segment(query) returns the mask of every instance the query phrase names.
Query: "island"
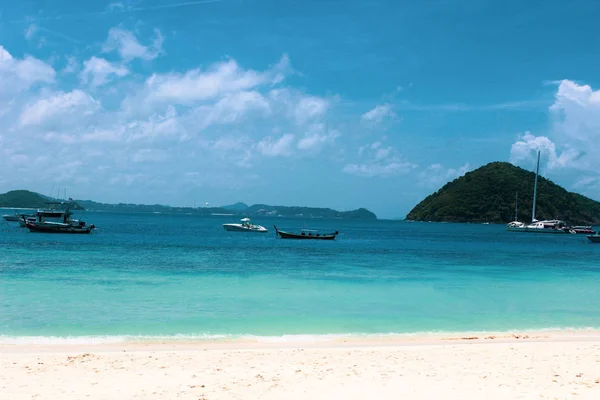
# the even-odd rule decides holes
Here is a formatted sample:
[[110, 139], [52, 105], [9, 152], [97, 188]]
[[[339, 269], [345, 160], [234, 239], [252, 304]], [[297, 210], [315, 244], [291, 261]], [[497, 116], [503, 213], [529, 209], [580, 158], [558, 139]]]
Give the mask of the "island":
[[[406, 216], [406, 220], [413, 221], [506, 223], [514, 220], [516, 199], [518, 192], [518, 220], [526, 222], [531, 221], [534, 183], [535, 173], [505, 162], [492, 162], [448, 183], [415, 206]], [[536, 215], [537, 220], [552, 219], [562, 219], [574, 225], [600, 225], [600, 203], [580, 194], [570, 192], [549, 180], [540, 176], [538, 181]]]
[[57, 205], [61, 205], [63, 206], [57, 208], [65, 208], [67, 203], [69, 204], [69, 208], [73, 210], [83, 210], [84, 208], [75, 201], [54, 198], [26, 190], [14, 190], [0, 195], [0, 208], [36, 209], [48, 208], [50, 204]]
[[[359, 220], [376, 220], [377, 216], [372, 212], [364, 208], [347, 211], [339, 211], [328, 208], [293, 206], [274, 206], [263, 204], [257, 204], [249, 206], [241, 202], [221, 207], [174, 207], [166, 205], [154, 205], [132, 204], [127, 203], [109, 204], [86, 200], [69, 200], [71, 209], [104, 212], [118, 212], [137, 213], [142, 212], [153, 213], [207, 215], [220, 215], [252, 217], [285, 217]], [[49, 202], [68, 202], [65, 200], [58, 200], [33, 192], [25, 190], [15, 190], [0, 195], [0, 208], [46, 208]]]

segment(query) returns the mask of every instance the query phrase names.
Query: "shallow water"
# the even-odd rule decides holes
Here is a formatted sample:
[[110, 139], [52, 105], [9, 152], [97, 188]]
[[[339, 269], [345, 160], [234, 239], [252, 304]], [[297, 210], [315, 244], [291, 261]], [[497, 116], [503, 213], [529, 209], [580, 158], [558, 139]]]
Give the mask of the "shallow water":
[[[236, 221], [230, 217], [203, 217], [179, 215], [95, 213], [87, 212], [81, 217], [100, 228], [91, 235], [60, 235], [31, 233], [14, 223], [0, 223], [0, 341], [39, 341], [69, 337], [105, 341], [151, 337], [171, 337], [198, 338], [217, 337], [346, 334], [362, 334], [600, 327], [600, 244], [592, 244], [582, 235], [546, 235], [506, 232], [503, 225], [412, 223], [393, 221], [356, 221], [265, 218], [252, 221], [270, 229], [268, 234], [225, 232], [220, 224]], [[276, 239], [272, 227], [275, 222], [280, 229], [294, 230], [304, 226], [342, 232], [335, 241], [297, 241]]]

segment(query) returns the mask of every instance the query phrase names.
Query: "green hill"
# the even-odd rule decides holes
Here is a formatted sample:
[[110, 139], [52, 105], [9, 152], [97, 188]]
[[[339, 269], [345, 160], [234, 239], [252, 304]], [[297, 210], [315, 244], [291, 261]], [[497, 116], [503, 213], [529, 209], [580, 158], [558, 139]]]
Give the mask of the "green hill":
[[[518, 220], [525, 222], [531, 221], [532, 204], [535, 173], [505, 162], [493, 162], [466, 174], [450, 182], [415, 206], [407, 215], [406, 220], [425, 221], [469, 222], [487, 222], [506, 223], [514, 220], [515, 206], [515, 195], [518, 191]], [[538, 180], [536, 215], [537, 220], [558, 218], [575, 225], [600, 224], [600, 203], [577, 193], [569, 192], [551, 181], [540, 176]]]
[[[43, 208], [47, 207], [49, 202], [60, 202], [61, 200], [54, 199], [37, 193], [26, 190], [14, 190], [0, 195], [0, 207], [21, 208]], [[76, 210], [83, 209], [78, 203], [71, 203], [71, 209]]]

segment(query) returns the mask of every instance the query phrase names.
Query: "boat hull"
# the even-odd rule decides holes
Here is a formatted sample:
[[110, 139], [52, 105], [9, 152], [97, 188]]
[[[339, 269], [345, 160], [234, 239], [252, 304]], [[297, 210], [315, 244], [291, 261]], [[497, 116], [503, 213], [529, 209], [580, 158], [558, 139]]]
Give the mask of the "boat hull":
[[540, 233], [541, 234], [565, 234], [570, 233], [570, 232], [558, 229], [545, 228], [543, 229], [539, 228], [517, 227], [506, 227], [507, 231], [514, 232]]
[[15, 215], [4, 215], [2, 216], [5, 221], [11, 222], [15, 222], [19, 221], [19, 216]]
[[267, 233], [268, 231], [267, 229], [263, 227], [259, 227], [251, 228], [242, 226], [238, 224], [224, 224], [223, 226], [226, 231], [235, 232], [248, 232], [263, 233]]
[[300, 234], [281, 231], [275, 227], [276, 233], [280, 239], [286, 239], [310, 240], [334, 240], [339, 232], [337, 232], [330, 234], [318, 234], [320, 233], [315, 234], [309, 233], [310, 234], [302, 233]]
[[596, 243], [600, 243], [600, 235], [590, 235], [586, 236], [591, 242]]
[[27, 222], [26, 225], [30, 232], [55, 233], [78, 234], [90, 234], [93, 228], [91, 225], [82, 227], [71, 226], [64, 224], [57, 224], [31, 223]]

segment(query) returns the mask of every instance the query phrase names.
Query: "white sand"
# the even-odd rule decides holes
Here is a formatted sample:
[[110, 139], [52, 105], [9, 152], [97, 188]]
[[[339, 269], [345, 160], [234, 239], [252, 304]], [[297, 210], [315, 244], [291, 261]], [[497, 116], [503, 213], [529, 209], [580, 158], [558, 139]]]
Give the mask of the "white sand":
[[544, 334], [529, 337], [496, 336], [492, 339], [441, 338], [393, 338], [382, 340], [337, 340], [324, 343], [264, 344], [254, 342], [214, 343], [79, 345], [2, 345], [0, 349], [0, 400], [39, 399], [63, 400], [68, 399], [209, 399], [290, 399], [537, 399], [600, 399], [600, 336]]

